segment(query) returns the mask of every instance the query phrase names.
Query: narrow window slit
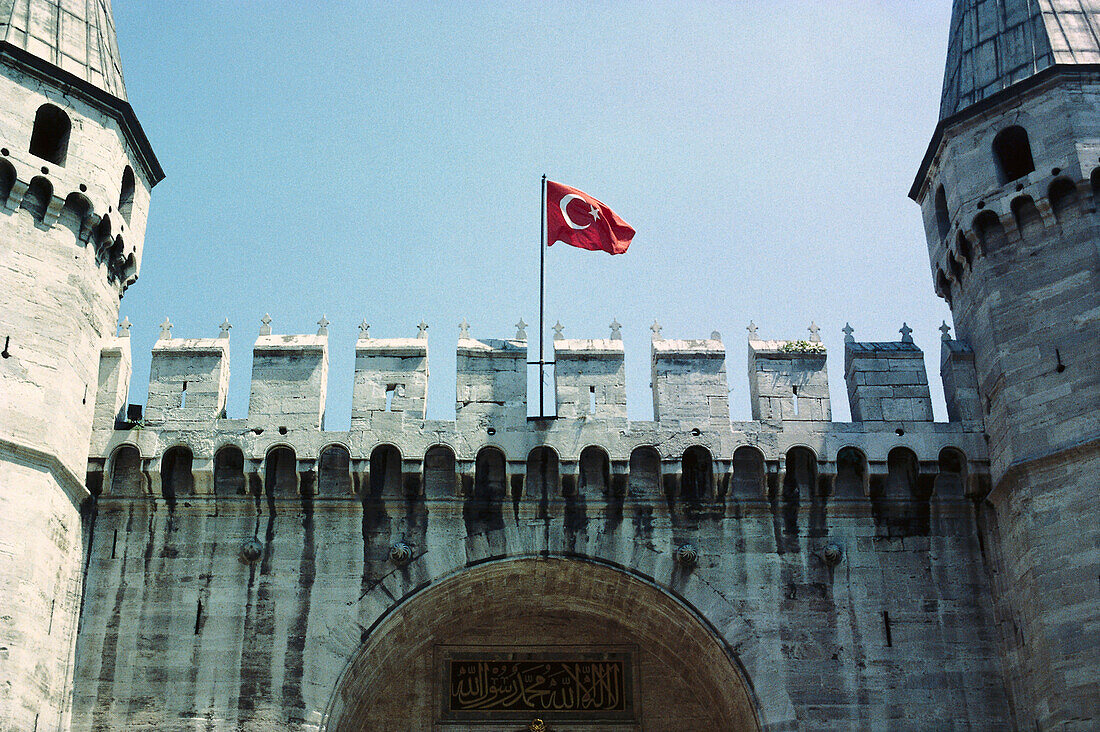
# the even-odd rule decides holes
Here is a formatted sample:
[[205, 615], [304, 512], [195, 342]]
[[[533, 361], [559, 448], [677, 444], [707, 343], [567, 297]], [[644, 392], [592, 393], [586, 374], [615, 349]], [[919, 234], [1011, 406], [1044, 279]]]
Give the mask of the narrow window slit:
[[112, 549], [111, 554], [111, 559], [116, 559], [117, 540], [118, 532], [116, 528], [113, 533]]
[[385, 405], [385, 411], [392, 411], [393, 400], [396, 390], [396, 384], [391, 384], [386, 386]]
[[200, 598], [197, 602], [195, 623], [194, 632], [195, 635], [199, 635], [203, 612], [203, 606]]
[[882, 614], [885, 632], [886, 643], [887, 647], [892, 647], [892, 636], [890, 620], [888, 611], [883, 610]]
[[593, 415], [596, 413], [596, 399], [595, 386], [589, 386], [589, 405], [588, 414]]
[[794, 385], [792, 388], [793, 395], [792, 393], [793, 414], [798, 417], [799, 413], [798, 386]]
[[187, 381], [184, 381], [181, 393], [180, 404], [181, 409], [186, 406], [187, 392]]
[[1065, 364], [1062, 361], [1060, 354], [1060, 350], [1056, 348], [1055, 350], [1057, 362], [1056, 371], [1060, 373], [1064, 372], [1066, 368]]

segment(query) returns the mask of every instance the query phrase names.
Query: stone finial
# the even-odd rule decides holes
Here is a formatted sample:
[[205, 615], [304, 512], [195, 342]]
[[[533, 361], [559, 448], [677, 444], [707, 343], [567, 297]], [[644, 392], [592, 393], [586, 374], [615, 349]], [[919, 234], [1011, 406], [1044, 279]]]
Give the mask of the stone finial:
[[746, 328], [748, 332], [748, 336], [751, 341], [757, 339], [757, 335], [758, 327], [754, 322], [750, 320], [750, 322]]
[[844, 334], [844, 342], [854, 342], [854, 335], [853, 337], [854, 329], [850, 325], [850, 323], [846, 323], [845, 327], [841, 330]]
[[615, 340], [622, 341], [621, 327], [622, 327], [620, 323], [618, 323], [617, 319], [613, 319], [612, 323], [610, 325], [610, 339]]
[[130, 331], [132, 324], [126, 316], [118, 325], [118, 336], [126, 338], [130, 337]]
[[946, 321], [942, 321], [942, 323], [939, 329], [941, 333], [941, 339], [944, 341], [951, 341], [951, 326], [946, 325]]
[[556, 341], [564, 339], [563, 331], [564, 327], [558, 320], [552, 328], [554, 332], [553, 340]]
[[515, 340], [527, 340], [527, 335], [526, 331], [527, 323], [521, 318], [516, 325], [517, 331], [515, 336]]
[[712, 341], [713, 340], [721, 342], [721, 334], [718, 330], [713, 330], [710, 337]]
[[459, 337], [461, 339], [470, 339], [469, 324], [464, 317], [462, 321], [459, 325], [460, 330]]
[[358, 325], [359, 335], [359, 340], [367, 340], [370, 338], [369, 331], [370, 326], [364, 318], [362, 322]]
[[230, 335], [229, 331], [232, 327], [227, 317], [223, 321], [223, 323], [219, 326], [220, 330], [219, 339], [229, 339]]
[[912, 343], [914, 342], [911, 335], [912, 329], [906, 324], [908, 323], [903, 322], [903, 326], [899, 331], [902, 337], [901, 340], [902, 343]]
[[160, 326], [160, 330], [159, 339], [162, 340], [171, 339], [171, 330], [173, 326], [170, 322], [167, 316], [164, 321]]
[[661, 333], [662, 328], [656, 319], [650, 327], [652, 334], [652, 340], [657, 341], [662, 340]]
[[328, 327], [330, 323], [324, 313], [317, 323], [319, 327], [316, 335], [328, 335]]
[[427, 339], [427, 332], [429, 327], [427, 323], [422, 319], [417, 326], [418, 330], [417, 339]]
[[810, 334], [809, 342], [814, 343], [820, 343], [821, 339], [819, 333], [820, 329], [813, 320], [808, 329], [811, 335]]
[[271, 324], [272, 320], [269, 314], [267, 312], [261, 319], [261, 327], [259, 331], [259, 336], [271, 335]]

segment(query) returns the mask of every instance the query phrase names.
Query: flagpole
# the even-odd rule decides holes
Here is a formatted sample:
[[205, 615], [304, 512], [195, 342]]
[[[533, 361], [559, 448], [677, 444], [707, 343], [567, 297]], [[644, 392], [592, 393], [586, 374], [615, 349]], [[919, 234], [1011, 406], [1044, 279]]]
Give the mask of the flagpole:
[[540, 224], [540, 268], [539, 337], [539, 418], [545, 417], [544, 400], [544, 371], [545, 367], [544, 348], [544, 312], [545, 290], [546, 209], [546, 175], [542, 174], [541, 181]]

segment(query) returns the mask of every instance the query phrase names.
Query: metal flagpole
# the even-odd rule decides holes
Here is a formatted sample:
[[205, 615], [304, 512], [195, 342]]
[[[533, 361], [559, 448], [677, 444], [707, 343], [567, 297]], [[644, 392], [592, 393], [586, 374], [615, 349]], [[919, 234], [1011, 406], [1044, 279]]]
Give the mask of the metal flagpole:
[[545, 282], [546, 217], [546, 175], [542, 174], [541, 182], [540, 223], [540, 292], [539, 317], [539, 418], [545, 417], [544, 400], [544, 371], [545, 367], [544, 348], [544, 316]]

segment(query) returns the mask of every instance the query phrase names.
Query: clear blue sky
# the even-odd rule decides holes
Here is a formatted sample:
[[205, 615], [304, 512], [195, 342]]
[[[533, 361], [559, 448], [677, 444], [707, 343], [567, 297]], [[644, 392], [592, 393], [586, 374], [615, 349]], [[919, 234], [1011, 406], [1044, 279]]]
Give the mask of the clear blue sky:
[[726, 343], [733, 420], [749, 419], [744, 326], [753, 319], [764, 338], [803, 338], [814, 319], [829, 349], [834, 419], [847, 420], [841, 327], [850, 320], [860, 340], [896, 340], [903, 319], [913, 327], [938, 395], [939, 324], [950, 312], [934, 294], [919, 208], [905, 197], [936, 122], [950, 11], [948, 0], [930, 2], [524, 3], [114, 2], [128, 95], [166, 171], [167, 178], [154, 190], [141, 276], [122, 301], [122, 313], [132, 319], [135, 374], [130, 401], [144, 403], [150, 350], [166, 314], [177, 337], [213, 337], [225, 316], [234, 324], [229, 417], [246, 414], [252, 345], [263, 313], [270, 312], [275, 333], [313, 333], [323, 312], [331, 322], [327, 428], [348, 427], [356, 326], [365, 317], [375, 337], [412, 336], [421, 318], [430, 325], [429, 418], [453, 419], [456, 324], [465, 316], [475, 337], [512, 337], [517, 319], [537, 322], [539, 175], [581, 188], [610, 205], [639, 232], [628, 254], [616, 257], [559, 246], [548, 251], [547, 325], [561, 319], [567, 337], [605, 337], [612, 317], [623, 323], [630, 418], [650, 419], [649, 324], [659, 319], [666, 337], [705, 337], [717, 329]]

